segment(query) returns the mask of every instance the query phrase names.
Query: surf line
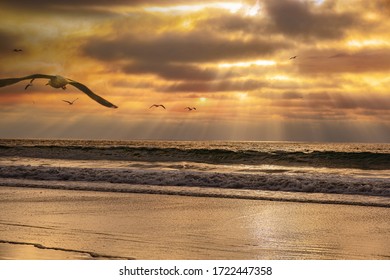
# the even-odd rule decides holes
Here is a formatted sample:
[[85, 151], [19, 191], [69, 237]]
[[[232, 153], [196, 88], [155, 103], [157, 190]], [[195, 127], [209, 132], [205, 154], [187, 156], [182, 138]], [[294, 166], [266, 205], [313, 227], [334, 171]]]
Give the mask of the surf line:
[[[322, 193], [322, 195], [327, 195], [327, 198], [311, 198], [307, 197], [303, 198], [290, 197], [287, 192], [278, 192], [279, 195], [286, 194], [282, 197], [276, 197], [269, 195], [267, 190], [257, 190], [257, 194], [251, 194], [247, 191], [254, 191], [249, 189], [229, 189], [237, 191], [237, 194], [221, 193], [216, 193], [212, 191], [216, 188], [198, 188], [194, 191], [194, 187], [157, 186], [153, 185], [144, 186], [119, 183], [101, 184], [101, 182], [94, 182], [94, 187], [87, 186], [85, 182], [80, 182], [76, 181], [63, 183], [59, 181], [50, 181], [56, 183], [49, 186], [41, 183], [46, 183], [46, 181], [36, 180], [32, 180], [17, 182], [21, 180], [12, 178], [2, 182], [0, 179], [0, 186], [23, 188], [62, 190], [97, 192], [130, 193], [164, 195], [193, 196], [191, 197], [209, 197], [231, 199], [261, 200], [270, 201], [284, 202], [307, 203], [326, 204], [345, 205], [367, 207], [379, 207], [390, 208], [390, 202], [373, 202], [361, 201], [332, 199], [333, 196], [338, 194], [326, 193]], [[296, 192], [291, 193], [298, 194], [309, 195], [312, 193]]]
[[67, 252], [71, 252], [85, 254], [89, 255], [93, 258], [99, 258], [116, 259], [135, 260], [135, 258], [129, 257], [125, 257], [115, 256], [100, 254], [93, 252], [81, 250], [70, 249], [55, 247], [49, 247], [42, 245], [38, 243], [23, 242], [13, 241], [4, 240], [0, 240], [0, 243], [7, 244], [21, 245], [25, 245], [34, 246], [35, 248], [49, 250], [55, 250]]

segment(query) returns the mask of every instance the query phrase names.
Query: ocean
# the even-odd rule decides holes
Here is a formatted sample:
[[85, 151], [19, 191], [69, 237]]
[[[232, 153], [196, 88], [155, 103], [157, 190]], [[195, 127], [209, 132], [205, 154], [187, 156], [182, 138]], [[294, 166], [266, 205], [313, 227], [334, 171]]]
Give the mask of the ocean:
[[211, 197], [223, 197], [235, 199], [251, 199], [369, 206], [390, 207], [390, 144], [327, 143], [281, 142], [236, 142], [214, 141], [144, 141], [68, 140], [12, 139], [0, 139], [0, 186], [85, 191], [128, 193], [143, 193]]

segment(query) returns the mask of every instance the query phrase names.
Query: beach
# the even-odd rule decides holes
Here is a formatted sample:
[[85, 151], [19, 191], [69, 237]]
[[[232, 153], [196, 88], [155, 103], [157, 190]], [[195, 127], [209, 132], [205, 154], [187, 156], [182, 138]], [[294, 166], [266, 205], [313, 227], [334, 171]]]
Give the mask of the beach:
[[123, 193], [11, 187], [1, 186], [0, 191], [0, 205], [2, 209], [0, 219], [0, 259], [6, 260], [39, 259], [136, 259], [149, 260], [154, 259], [167, 260], [182, 259], [186, 260], [253, 259], [334, 259], [363, 259], [367, 260], [390, 259], [389, 224], [390, 209], [386, 207], [379, 207], [274, 201], [169, 195]]
[[311, 260], [324, 259], [335, 260], [354, 259], [371, 260], [390, 259], [390, 187], [390, 144], [271, 142], [185, 141], [144, 141], [0, 139], [0, 259], [55, 259], [76, 260], [80, 259], [193, 260]]

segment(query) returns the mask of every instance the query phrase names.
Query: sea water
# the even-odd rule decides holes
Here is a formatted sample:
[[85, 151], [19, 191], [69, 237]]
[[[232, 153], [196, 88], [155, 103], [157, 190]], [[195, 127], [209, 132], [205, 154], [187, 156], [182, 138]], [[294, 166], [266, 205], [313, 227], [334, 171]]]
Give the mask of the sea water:
[[0, 185], [8, 186], [93, 191], [166, 194], [195, 196], [226, 197], [240, 199], [259, 199], [360, 205], [390, 207], [390, 144], [327, 143], [281, 142], [236, 142], [214, 141], [135, 141], [8, 139], [0, 139]]

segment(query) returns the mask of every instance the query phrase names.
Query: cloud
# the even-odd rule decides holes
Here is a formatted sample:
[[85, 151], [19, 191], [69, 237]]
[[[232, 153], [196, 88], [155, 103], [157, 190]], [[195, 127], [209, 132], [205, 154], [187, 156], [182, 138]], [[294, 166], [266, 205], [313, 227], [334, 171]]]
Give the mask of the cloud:
[[231, 39], [219, 36], [215, 34], [198, 31], [188, 33], [170, 32], [157, 35], [149, 34], [149, 36], [143, 36], [127, 34], [122, 34], [115, 39], [94, 37], [90, 39], [85, 45], [83, 49], [85, 54], [100, 60], [116, 60], [123, 59], [158, 62], [164, 63], [171, 62], [182, 62], [191, 63], [223, 61], [232, 61], [246, 59], [256, 58], [269, 55], [279, 50], [287, 47], [288, 43], [278, 42], [262, 39]]
[[227, 33], [238, 32], [241, 34], [250, 34], [257, 35], [260, 33], [264, 34], [273, 35], [269, 27], [269, 23], [262, 17], [258, 16], [254, 17], [249, 17], [242, 13], [230, 13], [230, 11], [213, 9], [214, 10], [208, 10], [208, 16], [197, 21], [198, 27], [204, 30], [214, 30], [214, 32], [222, 32]]
[[[283, 98], [291, 92], [289, 92], [270, 95], [264, 95], [273, 100], [273, 105], [280, 107], [292, 107], [290, 106], [305, 108], [310, 111], [342, 111], [353, 110], [357, 112], [358, 110], [373, 111], [378, 111], [378, 114], [383, 114], [384, 111], [390, 111], [390, 101], [388, 97], [380, 94], [369, 94], [365, 95], [361, 93], [359, 94], [352, 94], [336, 92], [315, 92], [303, 93], [299, 95], [298, 93], [292, 93], [294, 95], [296, 94], [297, 98]], [[300, 102], [291, 103], [291, 99], [295, 99]], [[300, 114], [298, 109], [296, 115]]]
[[266, 11], [272, 22], [274, 30], [288, 36], [292, 36], [306, 38], [337, 39], [343, 37], [347, 29], [353, 26], [356, 22], [355, 16], [350, 13], [343, 13], [332, 11], [325, 9], [319, 11], [315, 10], [312, 5], [305, 1], [283, 0], [269, 0], [264, 2]]
[[[209, 1], [175, 0], [130, 1], [126, 0], [67, 0], [7, 1], [0, 2], [0, 15], [5, 23], [0, 29], [1, 77], [5, 78], [40, 72], [58, 74], [79, 80], [98, 93], [118, 101], [120, 109], [106, 114], [115, 114], [115, 122], [131, 126], [135, 120], [148, 120], [151, 126], [160, 126], [159, 122], [183, 121], [178, 117], [185, 106], [192, 104], [199, 108], [193, 120], [188, 129], [193, 131], [195, 127], [203, 129], [204, 124], [219, 120], [226, 121], [225, 132], [235, 123], [249, 127], [254, 121], [274, 128], [269, 119], [276, 120], [293, 134], [307, 140], [317, 133], [319, 124], [327, 123], [324, 133], [344, 134], [354, 140], [353, 135], [344, 129], [337, 129], [339, 122], [368, 121], [374, 126], [383, 122], [388, 129], [390, 120], [389, 85], [388, 73], [390, 69], [389, 24], [387, 19], [389, 0], [366, 1], [362, 0], [328, 0], [319, 5], [311, 0], [259, 0], [260, 8], [257, 14], [246, 14], [247, 5], [254, 5], [257, 0], [227, 0], [234, 7], [244, 4], [242, 9], [231, 11], [228, 5], [211, 5]], [[69, 110], [69, 116], [75, 117], [85, 110], [100, 121], [111, 115], [100, 115], [103, 111], [98, 107], [99, 113], [94, 113], [90, 100], [76, 89], [58, 90], [43, 86], [44, 80], [34, 82], [34, 86], [25, 91], [23, 83], [0, 89], [3, 119], [7, 119], [11, 111], [21, 120], [11, 124], [15, 132], [26, 117], [22, 114], [27, 107], [30, 115], [42, 110], [48, 114], [39, 116], [38, 124], [47, 122], [64, 110]], [[161, 102], [169, 108], [158, 118], [152, 117], [147, 109], [153, 102]], [[143, 124], [125, 133], [119, 129], [111, 137], [147, 135]], [[70, 109], [60, 99], [69, 97], [68, 93], [82, 98], [77, 106]], [[85, 122], [71, 128], [89, 136], [90, 127]], [[254, 61], [269, 60], [273, 65], [257, 65]], [[54, 127], [64, 120], [62, 116], [51, 123]], [[247, 135], [259, 140], [253, 130], [249, 129]], [[303, 123], [299, 132], [293, 130], [296, 123]], [[172, 127], [170, 137], [181, 136]], [[26, 49], [23, 53], [13, 53], [14, 48]], [[44, 130], [33, 135], [45, 137]], [[292, 55], [298, 55], [296, 60], [288, 60]], [[96, 127], [96, 134], [98, 138], [101, 129]], [[8, 120], [3, 120], [6, 126], [11, 127]]]
[[304, 56], [297, 65], [298, 68], [301, 73], [309, 74], [328, 73], [346, 73], [381, 72], [390, 70], [390, 49], [383, 48], [381, 49], [377, 49], [367, 48], [352, 52], [353, 51], [333, 50], [323, 50], [319, 51], [313, 50], [306, 52], [311, 54], [315, 53], [314, 57], [307, 59]]
[[21, 42], [20, 38], [16, 34], [9, 32], [1, 30], [0, 31], [0, 43], [1, 41], [0, 48], [0, 54], [5, 55], [12, 55], [12, 52], [14, 48], [19, 49], [22, 47], [20, 46]]
[[37, 0], [33, 1], [27, 0], [20, 0], [16, 1], [10, 0], [2, 0], [2, 3], [13, 6], [24, 6], [28, 5], [35, 6], [49, 5], [64, 6], [87, 6], [96, 5], [101, 6], [124, 5], [133, 6], [144, 5], [151, 6], [155, 5], [164, 6], [176, 4], [195, 3], [199, 3], [199, 1], [193, 0], [172, 0], [168, 1], [164, 0], [150, 0], [146, 1], [142, 0], [112, 0], [108, 1], [104, 0], [47, 0]]
[[199, 1], [193, 0], [172, 0], [168, 1], [164, 0], [151, 0], [147, 1], [141, 0], [112, 0], [108, 1], [104, 0], [39, 0], [30, 1], [32, 0], [20, 0], [16, 1], [10, 0], [2, 0], [0, 4], [8, 8], [12, 8], [22, 10], [47, 11], [73, 10], [74, 12], [80, 9], [93, 9], [97, 8], [118, 7], [148, 7], [155, 6], [162, 7], [176, 5], [186, 5], [199, 4]]
[[[100, 18], [118, 16], [118, 13], [108, 9], [109, 5], [102, 6], [94, 5], [94, 3], [86, 4], [81, 1], [80, 2], [76, 1], [27, 1], [22, 0], [20, 1], [9, 1], [5, 0], [0, 2], [0, 9], [7, 10], [12, 13], [29, 13], [29, 16], [40, 16], [45, 15], [45, 17], [49, 17], [55, 15], [59, 17], [75, 18], [77, 17]], [[106, 3], [111, 3], [112, 6], [112, 0]]]
[[204, 66], [200, 64], [256, 59], [269, 56], [278, 51], [288, 47], [288, 43], [258, 38], [251, 38], [233, 39], [210, 32], [197, 30], [187, 32], [171, 31], [160, 34], [152, 33], [145, 36], [138, 34], [134, 34], [130, 31], [122, 33], [113, 38], [109, 37], [95, 37], [88, 39], [82, 48], [84, 55], [106, 63], [113, 63], [120, 62], [119, 67], [122, 72], [130, 74], [155, 74], [167, 80], [211, 80], [215, 79], [220, 71], [214, 67]]
[[165, 79], [170, 80], [213, 80], [217, 77], [218, 73], [215, 69], [207, 68], [202, 68], [195, 66], [183, 64], [173, 64], [155, 63], [147, 61], [148, 62], [141, 62], [131, 63], [123, 67], [122, 69], [125, 73], [130, 74], [155, 74]]
[[260, 80], [248, 79], [243, 81], [241, 80], [237, 81], [231, 80], [215, 82], [186, 82], [176, 83], [167, 87], [161, 90], [168, 92], [209, 92], [232, 91], [249, 91], [256, 90], [267, 85], [268, 83]]

